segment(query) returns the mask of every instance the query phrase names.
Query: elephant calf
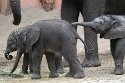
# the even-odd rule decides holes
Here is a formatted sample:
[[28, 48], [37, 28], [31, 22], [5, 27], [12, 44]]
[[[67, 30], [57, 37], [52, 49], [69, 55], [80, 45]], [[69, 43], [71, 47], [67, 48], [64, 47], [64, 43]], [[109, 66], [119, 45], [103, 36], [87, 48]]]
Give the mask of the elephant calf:
[[87, 27], [92, 29], [92, 30], [98, 34], [98, 33], [100, 34], [100, 38], [109, 39], [110, 39], [110, 46], [112, 55], [114, 59], [115, 64], [115, 68], [113, 72], [114, 74], [119, 75], [124, 74], [123, 66], [123, 62], [125, 51], [125, 16], [113, 15], [108, 15], [104, 16], [101, 16], [97, 18], [90, 22], [82, 22], [84, 23], [76, 22], [71, 24], [76, 25], [78, 25], [87, 26]]
[[5, 54], [6, 59], [11, 60], [12, 58], [12, 54], [11, 56], [8, 54], [14, 51], [17, 51], [16, 61], [15, 61], [13, 69], [12, 68], [11, 73], [13, 73], [17, 66], [22, 54], [24, 53], [28, 53], [23, 56], [26, 56], [27, 54], [32, 58], [33, 68], [32, 66], [33, 70], [32, 79], [38, 79], [41, 77], [40, 74], [40, 67], [43, 54], [45, 54], [48, 62], [48, 66], [51, 73], [51, 74], [56, 75], [57, 73], [55, 66], [55, 61], [54, 55], [55, 53], [59, 53], [68, 61], [69, 65], [70, 68], [69, 73], [66, 74], [67, 77], [82, 78], [84, 77], [84, 72], [82, 67], [77, 57], [76, 43], [76, 39], [81, 39], [79, 40], [83, 41], [79, 36], [77, 33], [69, 23], [65, 21], [56, 19], [52, 19], [54, 20], [47, 20], [39, 21], [35, 23], [32, 25], [30, 25], [18, 30], [19, 31], [13, 31], [9, 36], [7, 41], [7, 45], [6, 49]]

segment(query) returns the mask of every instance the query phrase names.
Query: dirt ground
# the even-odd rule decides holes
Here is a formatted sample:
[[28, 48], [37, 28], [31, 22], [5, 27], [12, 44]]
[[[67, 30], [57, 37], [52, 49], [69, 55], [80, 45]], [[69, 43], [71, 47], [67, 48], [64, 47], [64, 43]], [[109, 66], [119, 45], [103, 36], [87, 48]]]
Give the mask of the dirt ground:
[[[123, 75], [117, 75], [111, 74], [114, 68], [114, 63], [111, 54], [109, 50], [110, 50], [109, 45], [109, 40], [99, 39], [98, 38], [99, 48], [99, 55], [101, 62], [102, 65], [100, 67], [84, 68], [85, 73], [86, 77], [82, 79], [77, 79], [69, 78], [65, 77], [65, 74], [68, 72], [68, 68], [65, 68], [65, 71], [66, 73], [61, 75], [57, 78], [50, 78], [48, 77], [49, 73], [46, 62], [45, 57], [43, 59], [41, 66], [41, 74], [42, 78], [38, 80], [32, 80], [30, 79], [30, 75], [25, 75], [24, 78], [15, 78], [7, 76], [0, 76], [0, 83], [18, 83], [16, 82], [25, 83], [51, 83], [49, 82], [58, 83], [115, 83], [125, 83], [125, 74]], [[4, 52], [6, 45], [7, 38], [10, 32], [21, 27], [31, 24], [39, 20], [50, 19], [56, 18], [60, 18], [60, 10], [58, 9], [48, 12], [45, 12], [44, 10], [32, 8], [28, 8], [26, 9], [22, 9], [22, 20], [20, 25], [18, 26], [16, 26], [12, 25], [12, 19], [13, 21], [12, 15], [8, 16], [6, 16], [0, 15], [0, 70], [7, 71], [8, 73], [11, 69], [14, 61], [14, 59], [10, 61], [9, 61], [4, 58]], [[83, 61], [84, 57], [84, 46], [79, 40], [77, 45], [78, 51], [78, 55], [81, 62]], [[81, 27], [79, 27], [78, 30], [79, 33], [82, 38], [84, 37], [83, 30], [83, 28]], [[16, 71], [14, 72], [18, 74], [19, 73], [21, 69], [22, 61], [20, 61], [20, 63]], [[13, 53], [13, 54], [15, 58], [15, 53]], [[82, 20], [80, 17], [80, 21]]]

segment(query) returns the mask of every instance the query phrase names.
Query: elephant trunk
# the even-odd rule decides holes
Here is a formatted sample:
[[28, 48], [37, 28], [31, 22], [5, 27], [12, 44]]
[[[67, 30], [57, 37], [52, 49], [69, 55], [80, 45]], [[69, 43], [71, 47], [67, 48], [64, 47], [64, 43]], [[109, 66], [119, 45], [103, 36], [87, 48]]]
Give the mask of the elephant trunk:
[[6, 53], [4, 54], [6, 59], [9, 60], [10, 60], [14, 57], [11, 55], [10, 56], [8, 52], [4, 52]]
[[22, 55], [23, 54], [19, 54], [18, 56], [17, 54], [16, 60], [12, 69], [10, 73], [13, 73], [17, 67], [20, 59]]
[[92, 28], [95, 26], [93, 22], [81, 22], [83, 23], [79, 22], [75, 22], [71, 24], [74, 25], [79, 25], [87, 27]]
[[14, 19], [13, 24], [15, 25], [19, 25], [21, 20], [21, 11], [20, 0], [10, 0], [10, 4], [12, 11]]

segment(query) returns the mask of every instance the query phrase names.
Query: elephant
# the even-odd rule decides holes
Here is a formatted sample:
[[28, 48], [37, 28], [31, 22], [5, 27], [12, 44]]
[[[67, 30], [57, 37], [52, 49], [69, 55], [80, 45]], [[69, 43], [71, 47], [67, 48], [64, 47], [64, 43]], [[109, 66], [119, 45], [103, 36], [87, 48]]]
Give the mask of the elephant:
[[47, 59], [48, 65], [50, 72], [50, 77], [57, 77], [58, 75], [55, 65], [55, 53], [59, 53], [60, 54], [68, 61], [69, 65], [69, 71], [66, 75], [67, 77], [82, 78], [85, 76], [84, 73], [84, 71], [77, 57], [76, 43], [76, 39], [79, 39], [85, 44], [84, 42], [77, 33], [72, 26], [72, 25], [67, 22], [63, 20], [57, 19], [54, 19], [50, 20], [45, 20], [39, 21], [33, 24], [12, 32], [9, 36], [7, 42], [7, 44], [5, 52], [5, 58], [9, 60], [13, 59], [12, 55], [8, 55], [12, 52], [17, 51], [17, 53], [16, 60], [12, 69], [10, 73], [13, 73], [18, 65], [18, 63], [23, 53], [28, 53], [23, 56], [25, 56], [28, 54], [31, 58], [32, 63], [32, 67], [33, 73], [31, 78], [33, 79], [37, 79], [41, 78], [40, 71], [40, 67], [43, 54], [45, 54]]
[[[103, 15], [113, 14], [114, 15], [125, 15], [125, 9], [124, 11], [125, 5], [125, 0], [62, 0], [61, 11], [61, 18], [64, 20], [68, 21], [70, 23], [79, 21], [78, 20], [79, 15], [81, 12], [82, 18], [83, 16], [85, 22], [91, 21], [95, 19], [95, 18], [100, 16]], [[84, 28], [84, 36], [86, 44], [88, 48], [88, 50], [85, 55], [85, 58], [82, 64], [83, 67], [93, 67], [100, 66], [101, 64], [100, 59], [99, 61], [98, 51], [97, 36], [92, 30], [88, 28]], [[75, 25], [74, 27], [76, 27]]]
[[[12, 11], [14, 19], [13, 24], [15, 25], [19, 25], [21, 20], [21, 7], [20, 0], [9, 0], [10, 2], [10, 4]], [[54, 4], [53, 0], [52, 1], [50, 0], [46, 1], [48, 0], [44, 1], [46, 0], [41, 0], [41, 2], [43, 5], [44, 10], [48, 12], [49, 11], [50, 11], [54, 8]], [[27, 56], [25, 56], [24, 55], [23, 62], [24, 64], [22, 66], [22, 72], [23, 74], [27, 74], [28, 73], [27, 69], [28, 71], [28, 67], [29, 61], [28, 63], [29, 60]], [[60, 73], [64, 73], [64, 71], [62, 67], [61, 66], [62, 63], [60, 62], [62, 61], [58, 61], [58, 58], [57, 60], [60, 64], [57, 65], [59, 65], [58, 68], [59, 66], [58, 71]], [[30, 67], [30, 73], [32, 73], [32, 69]], [[25, 55], [25, 53], [23, 54]], [[59, 57], [55, 57], [57, 58]]]
[[81, 22], [75, 22], [71, 24], [76, 25], [86, 26], [92, 29], [93, 31], [94, 32], [98, 34], [100, 34], [100, 38], [109, 39], [110, 39], [110, 47], [111, 53], [113, 57], [115, 65], [115, 68], [113, 72], [116, 75], [120, 75], [124, 74], [123, 66], [123, 62], [125, 51], [125, 16], [119, 15], [105, 15], [101, 16], [93, 20], [94, 21], [79, 23]]

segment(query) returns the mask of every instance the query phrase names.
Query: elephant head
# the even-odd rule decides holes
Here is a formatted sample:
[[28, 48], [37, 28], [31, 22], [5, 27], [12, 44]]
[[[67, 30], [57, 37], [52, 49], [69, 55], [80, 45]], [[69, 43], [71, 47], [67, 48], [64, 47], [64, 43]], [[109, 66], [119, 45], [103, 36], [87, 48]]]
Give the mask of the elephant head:
[[14, 19], [13, 24], [15, 25], [19, 25], [19, 24], [21, 20], [21, 11], [20, 0], [10, 0], [10, 4], [12, 11]]
[[8, 54], [10, 53], [17, 50], [17, 41], [16, 37], [17, 33], [18, 32], [14, 31], [9, 35], [7, 42], [6, 50], [5, 51], [5, 57], [6, 59], [10, 60], [14, 57], [11, 55]]
[[15, 51], [17, 51], [16, 61], [15, 62], [13, 68], [11, 72], [12, 74], [14, 72], [18, 64], [21, 57], [24, 52], [27, 53], [31, 52], [32, 48], [32, 47], [38, 40], [40, 35], [40, 31], [39, 28], [36, 27], [32, 28], [30, 27], [33, 25], [29, 26], [28, 26], [17, 31], [13, 31], [9, 36], [7, 41], [7, 45], [5, 53], [5, 58], [9, 60], [13, 59], [12, 58], [12, 57], [13, 56], [8, 54]]
[[95, 32], [98, 34], [100, 34], [100, 38], [111, 39], [113, 39], [125, 37], [125, 17], [124, 16], [112, 15], [107, 15], [105, 16], [101, 16], [93, 20], [94, 21], [79, 23], [81, 22], [75, 22], [71, 24], [74, 25], [80, 25], [85, 27], [86, 28], [90, 28]]

